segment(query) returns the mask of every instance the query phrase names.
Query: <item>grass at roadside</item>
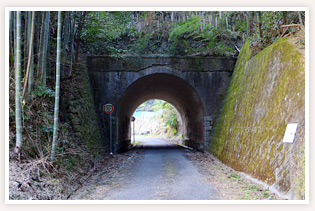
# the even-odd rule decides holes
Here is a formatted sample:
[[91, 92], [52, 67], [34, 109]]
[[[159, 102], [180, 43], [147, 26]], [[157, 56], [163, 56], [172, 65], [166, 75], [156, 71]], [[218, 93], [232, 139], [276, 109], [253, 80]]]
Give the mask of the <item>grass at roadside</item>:
[[208, 180], [218, 194], [218, 198], [222, 200], [282, 200], [284, 199], [271, 192], [268, 188], [261, 184], [257, 184], [257, 183], [247, 178], [241, 173], [236, 171], [222, 163], [210, 153], [204, 153], [192, 151], [186, 155], [198, 166], [200, 171], [204, 173], [206, 182]]

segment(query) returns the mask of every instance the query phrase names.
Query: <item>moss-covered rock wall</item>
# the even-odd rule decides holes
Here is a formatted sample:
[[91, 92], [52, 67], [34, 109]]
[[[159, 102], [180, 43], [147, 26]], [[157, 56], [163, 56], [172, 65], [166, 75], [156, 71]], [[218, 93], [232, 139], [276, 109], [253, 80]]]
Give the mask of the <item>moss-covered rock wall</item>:
[[78, 71], [72, 74], [72, 77], [63, 82], [63, 89], [61, 103], [61, 110], [63, 115], [67, 122], [71, 124], [74, 134], [78, 141], [78, 144], [83, 144], [88, 151], [93, 155], [97, 156], [106, 150], [103, 135], [101, 131], [99, 120], [96, 114], [94, 104], [94, 100], [92, 91], [86, 67], [81, 67]]
[[[290, 199], [304, 199], [304, 147], [305, 133], [304, 129], [305, 119], [305, 58], [303, 52], [295, 46], [290, 38], [282, 38], [253, 57], [249, 41], [244, 45], [239, 55], [223, 107], [215, 128], [212, 140], [209, 146], [209, 151], [236, 170], [244, 172], [267, 183], [273, 190]], [[299, 123], [294, 144], [283, 143], [283, 138], [288, 123]]]

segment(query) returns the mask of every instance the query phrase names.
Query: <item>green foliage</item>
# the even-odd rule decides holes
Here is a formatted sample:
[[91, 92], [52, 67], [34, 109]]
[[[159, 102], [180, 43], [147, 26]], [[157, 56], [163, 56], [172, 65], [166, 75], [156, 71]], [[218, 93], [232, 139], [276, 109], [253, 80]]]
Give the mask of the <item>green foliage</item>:
[[216, 51], [218, 55], [223, 55], [228, 56], [230, 52], [234, 51], [233, 50], [232, 48], [225, 45], [224, 43], [220, 42], [219, 42], [216, 47]]
[[202, 24], [200, 21], [200, 17], [198, 16], [192, 16], [192, 17], [180, 24], [170, 32], [168, 41], [171, 43], [170, 52], [173, 54], [186, 54], [190, 46], [189, 45], [187, 41], [188, 39], [192, 39], [196, 38], [201, 35], [199, 33], [199, 28]]
[[87, 15], [81, 34], [82, 47], [85, 52], [89, 54], [101, 55], [106, 54], [111, 55], [134, 54], [162, 54], [182, 55], [193, 54], [223, 56], [233, 55], [237, 53], [233, 46], [242, 39], [245, 40], [249, 37], [249, 28], [253, 33], [252, 40], [257, 41], [266, 46], [278, 39], [281, 35], [280, 26], [284, 24], [298, 23], [298, 13], [294, 11], [266, 11], [262, 12], [256, 11], [225, 11], [221, 12], [217, 11], [200, 12], [199, 14], [194, 12], [178, 12], [171, 14], [171, 12], [151, 11], [144, 11], [140, 12], [132, 11], [89, 11]]
[[162, 113], [160, 117], [165, 123], [165, 125], [168, 131], [169, 131], [173, 134], [176, 134], [178, 130], [179, 126], [179, 123], [178, 118], [176, 112], [176, 108], [172, 105], [169, 103], [165, 101], [160, 101], [158, 105], [157, 104], [155, 108], [156, 110], [159, 106], [162, 110]]
[[263, 35], [262, 40], [263, 38], [263, 43], [266, 45], [276, 41], [280, 36], [278, 28], [279, 26], [280, 21], [282, 22], [283, 20], [281, 21], [281, 12], [277, 11], [275, 12], [267, 12], [263, 13], [262, 18], [264, 19], [264, 23], [262, 26]]
[[163, 120], [164, 125], [166, 128], [167, 132], [171, 132], [172, 134], [176, 134], [178, 131], [179, 126], [178, 115], [174, 106], [167, 102], [162, 100], [150, 100], [145, 102], [138, 107], [136, 111], [153, 111], [159, 113], [159, 117]]
[[167, 120], [165, 124], [171, 127], [172, 128], [176, 128], [178, 123], [177, 120], [177, 116], [175, 115], [171, 115], [171, 118]]
[[135, 52], [136, 53], [141, 55], [142, 54], [146, 54], [150, 53], [152, 47], [157, 43], [158, 43], [158, 40], [154, 40], [153, 36], [155, 32], [155, 31], [150, 32], [152, 33], [145, 34], [143, 33], [139, 39], [135, 42], [129, 45]]
[[231, 173], [230, 175], [232, 179], [239, 180], [240, 178], [240, 176], [239, 175], [235, 173]]
[[270, 191], [268, 189], [264, 189], [260, 188], [255, 185], [250, 185], [243, 190], [244, 194], [245, 195], [240, 198], [242, 200], [255, 200], [262, 198], [270, 198], [271, 196]]
[[124, 11], [110, 12], [102, 11], [104, 12], [89, 12], [86, 18], [84, 27], [81, 34], [81, 39], [83, 43], [83, 49], [89, 53], [94, 54], [104, 54], [115, 55], [127, 52], [119, 46], [119, 43], [123, 37], [127, 37], [128, 39], [137, 35], [137, 33], [134, 29], [130, 24], [131, 19], [130, 16], [131, 12]]
[[[199, 16], [193, 16], [184, 22], [179, 25], [170, 32], [169, 39], [168, 41], [171, 43], [170, 52], [173, 54], [178, 54], [182, 55], [187, 54], [194, 52], [215, 55], [228, 55], [232, 52], [234, 52], [233, 48], [227, 46], [227, 43], [223, 41], [223, 37], [233, 36], [230, 32], [224, 29], [217, 29], [209, 24], [202, 23]], [[198, 46], [193, 48], [193, 45]]]
[[44, 86], [37, 86], [32, 93], [33, 97], [53, 97], [55, 96], [55, 92], [48, 87]]
[[48, 133], [52, 133], [53, 131], [53, 125], [44, 125], [39, 127], [43, 132]]
[[303, 144], [300, 148], [299, 156], [298, 154], [295, 159], [297, 163], [297, 172], [293, 179], [295, 184], [295, 192], [296, 198], [301, 200], [305, 200], [305, 144]]

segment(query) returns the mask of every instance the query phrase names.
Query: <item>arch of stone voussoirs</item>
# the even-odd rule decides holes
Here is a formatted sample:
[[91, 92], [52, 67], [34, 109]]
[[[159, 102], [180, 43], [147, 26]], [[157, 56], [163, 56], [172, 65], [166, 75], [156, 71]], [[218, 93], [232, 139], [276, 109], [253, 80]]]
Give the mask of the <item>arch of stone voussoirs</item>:
[[180, 114], [183, 122], [183, 133], [185, 145], [194, 148], [198, 150], [202, 150], [204, 143], [204, 127], [203, 123], [204, 111], [203, 105], [201, 100], [194, 88], [187, 82], [183, 79], [173, 75], [165, 73], [156, 73], [147, 75], [140, 78], [131, 84], [126, 90], [120, 100], [117, 113], [118, 135], [117, 151], [121, 152], [129, 148], [130, 144], [130, 118], [138, 106], [145, 101], [152, 99], [161, 99], [173, 104]]

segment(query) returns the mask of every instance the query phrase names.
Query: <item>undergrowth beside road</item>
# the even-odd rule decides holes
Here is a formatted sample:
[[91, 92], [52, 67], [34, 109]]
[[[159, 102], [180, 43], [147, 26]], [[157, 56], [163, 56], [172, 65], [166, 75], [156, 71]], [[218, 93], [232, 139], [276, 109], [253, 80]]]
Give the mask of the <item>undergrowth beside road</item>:
[[195, 151], [191, 151], [187, 156], [199, 167], [200, 171], [204, 172], [206, 176], [207, 175], [205, 179], [211, 183], [216, 191], [220, 195], [217, 197], [223, 200], [284, 200], [284, 199], [272, 192], [266, 187], [264, 185], [258, 184], [245, 177], [242, 173], [236, 171], [219, 161], [216, 157], [209, 153], [203, 153]]
[[[67, 121], [63, 113], [59, 111], [58, 140], [56, 151], [56, 157], [54, 162], [50, 162], [50, 155], [53, 130], [54, 86], [53, 80], [47, 80], [47, 87], [39, 86], [31, 93], [30, 98], [23, 101], [22, 108], [22, 138], [23, 136], [21, 153], [18, 157], [14, 152], [15, 142], [15, 104], [14, 99], [15, 93], [13, 72], [10, 70], [10, 82], [9, 105], [10, 110], [9, 127], [9, 150], [9, 168], [9, 200], [57, 200], [69, 198], [73, 192], [77, 190], [91, 175], [95, 171], [101, 156], [105, 154], [100, 150], [95, 150], [98, 145], [94, 144], [92, 153], [89, 144], [89, 140], [83, 140], [79, 138], [74, 133], [71, 123]], [[80, 88], [80, 83], [71, 83], [70, 85], [73, 89]], [[80, 74], [74, 74], [72, 81], [80, 80]], [[64, 80], [62, 86], [64, 89], [68, 86]], [[80, 65], [78, 71], [81, 71], [83, 67]]]

